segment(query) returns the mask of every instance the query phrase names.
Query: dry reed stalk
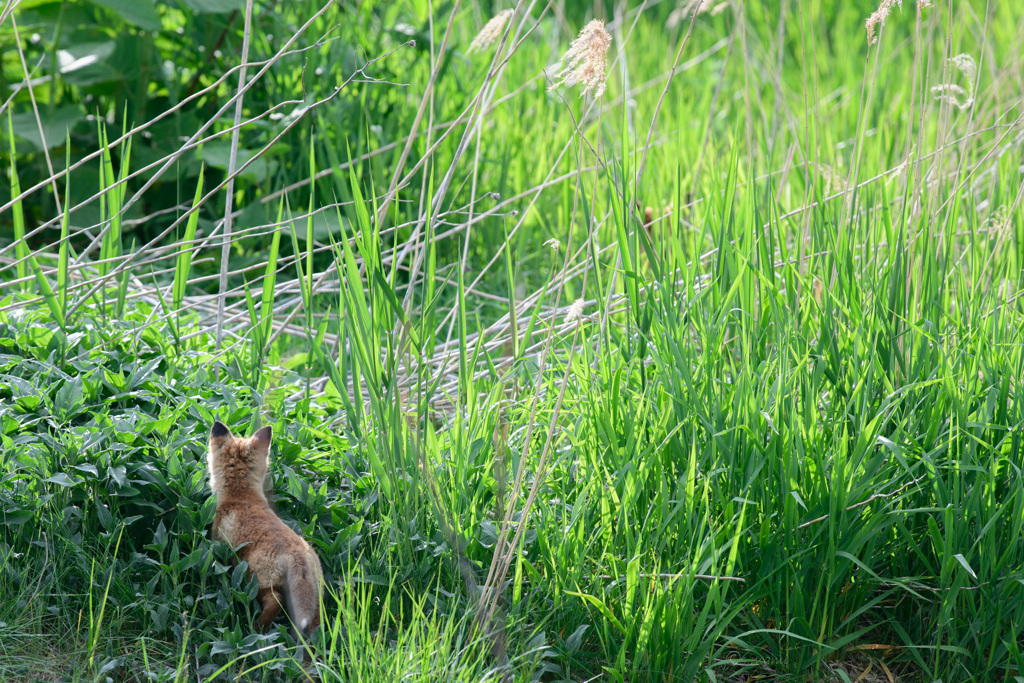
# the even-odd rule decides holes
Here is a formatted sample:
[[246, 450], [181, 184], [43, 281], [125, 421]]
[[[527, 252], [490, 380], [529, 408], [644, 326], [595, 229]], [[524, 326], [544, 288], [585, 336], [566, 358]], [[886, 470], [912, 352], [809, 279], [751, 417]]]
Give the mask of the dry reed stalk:
[[219, 295], [215, 336], [216, 348], [220, 349], [222, 344], [224, 317], [224, 308], [228, 277], [229, 260], [232, 241], [232, 208], [234, 192], [234, 185], [243, 103], [243, 98], [252, 22], [253, 0], [246, 1], [241, 58], [241, 67], [238, 84], [238, 95], [235, 102], [234, 123], [230, 147], [228, 170], [228, 182], [225, 194], [225, 214], [223, 223], [219, 285]]
[[9, 0], [2, 11], [0, 11], [0, 25], [4, 24], [7, 18], [12, 15], [14, 11], [20, 3], [21, 0]]
[[457, 0], [452, 8], [447, 26], [441, 42], [439, 53], [441, 56], [437, 61], [432, 71], [413, 122], [407, 141], [396, 166], [392, 180], [384, 199], [377, 212], [377, 220], [380, 224], [386, 216], [392, 200], [397, 192], [402, 171], [419, 131], [419, 127], [423, 117], [437, 78], [444, 61], [443, 57], [451, 34], [451, 30], [462, 0]]
[[[323, 14], [332, 7], [333, 3], [328, 2], [295, 32], [273, 58], [242, 88], [231, 98], [195, 133], [189, 139], [187, 144], [193, 144], [201, 140], [206, 130], [214, 125], [220, 118], [248, 89], [252, 87], [310, 26]], [[120, 210], [123, 215], [162, 177], [167, 170], [173, 166], [184, 153], [184, 146], [166, 157], [160, 169], [148, 179], [138, 191], [123, 204]], [[113, 269], [93, 288], [70, 306], [66, 314], [69, 316], [97, 292], [110, 279], [117, 276], [137, 259], [140, 252], [133, 252], [119, 268]], [[221, 190], [227, 183], [227, 178], [219, 186], [205, 196], [197, 206], [187, 212], [155, 238], [146, 245], [148, 247], [158, 243], [171, 233], [215, 193]], [[259, 155], [254, 155], [235, 174], [243, 172]], [[286, 128], [272, 142], [276, 142], [290, 128]], [[100, 240], [109, 227], [109, 223], [101, 233]]]
[[[162, 120], [184, 109], [192, 102], [218, 89], [231, 76], [242, 68], [238, 66], [228, 70], [210, 85], [162, 112], [153, 118], [126, 131], [120, 137], [110, 140], [107, 145], [87, 154], [67, 168], [55, 171], [54, 175], [45, 179], [30, 187], [24, 188], [17, 197], [12, 197], [0, 207], [0, 215], [8, 210], [17, 202], [33, 194], [40, 189], [100, 157], [105, 150], [112, 152], [120, 147], [128, 139], [150, 128]], [[263, 67], [284, 57], [300, 54], [320, 47], [324, 42], [322, 38], [315, 43], [304, 47], [278, 53], [270, 59], [257, 62], [248, 62], [249, 67]], [[122, 180], [116, 180], [107, 190], [112, 189], [152, 170], [168, 159], [169, 155], [138, 169]], [[198, 146], [202, 142], [230, 133], [233, 129], [229, 128], [215, 133], [210, 136], [176, 152], [186, 151]], [[73, 211], [98, 199], [106, 191], [102, 191], [71, 208]], [[303, 104], [303, 100], [288, 100], [274, 105], [267, 113], [282, 106]], [[58, 222], [58, 218], [45, 223], [46, 227], [50, 227]], [[30, 78], [17, 84], [17, 88], [25, 87]], [[219, 117], [234, 100], [230, 100], [218, 114]], [[0, 110], [2, 112], [13, 99], [13, 95]], [[245, 123], [250, 123], [262, 117], [255, 117]], [[330, 8], [329, 3], [324, 9]], [[79, 254], [79, 261], [83, 255]]]
[[51, 184], [57, 215], [63, 214], [61, 195], [56, 184], [54, 168], [49, 151], [49, 146], [43, 126], [33, 88], [29, 84], [31, 80], [30, 74], [21, 44], [16, 18], [12, 14], [11, 19], [19, 58], [26, 84], [33, 113], [42, 145], [49, 176], [46, 181]]
[[[493, 86], [499, 81], [509, 60], [524, 40], [529, 37], [539, 24], [548, 9], [544, 8], [534, 25], [522, 35], [518, 41], [514, 41], [503, 60], [499, 60], [500, 55], [505, 52], [505, 45], [508, 38], [508, 32], [502, 34], [502, 41], [492, 61], [491, 66], [481, 86], [470, 104], [471, 116], [447, 169], [431, 200], [431, 209], [429, 218], [424, 214], [396, 259], [401, 266], [406, 254], [413, 253], [413, 259], [410, 271], [410, 278], [414, 280], [423, 264], [426, 253], [426, 235], [433, 231], [445, 197], [453, 180], [458, 165], [480, 124], [481, 119], [494, 92]], [[411, 309], [412, 301], [411, 290], [407, 294], [403, 304], [408, 313]], [[536, 0], [532, 0], [524, 12], [524, 16], [531, 16]], [[421, 163], [427, 159], [425, 154]]]
[[669, 76], [660, 96], [652, 117], [643, 151], [634, 182], [634, 192], [639, 185], [645, 165], [647, 156], [647, 152], [651, 145], [651, 141], [657, 117], [669, 89], [671, 87], [672, 79], [679, 65], [679, 61], [683, 52], [691, 36], [698, 12], [694, 12], [683, 40], [681, 41], [673, 62], [672, 68], [669, 72]]

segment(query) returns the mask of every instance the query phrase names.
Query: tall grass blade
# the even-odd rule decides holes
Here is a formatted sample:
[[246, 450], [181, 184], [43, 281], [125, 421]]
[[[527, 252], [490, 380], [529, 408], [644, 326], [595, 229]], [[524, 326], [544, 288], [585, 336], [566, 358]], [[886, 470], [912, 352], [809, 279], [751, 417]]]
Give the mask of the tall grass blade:
[[[21, 282], [20, 287], [23, 291], [28, 291], [32, 285], [26, 280], [29, 274], [29, 263], [30, 251], [25, 238], [25, 225], [24, 212], [21, 199], [16, 199], [12, 206], [12, 217], [15, 243], [16, 273], [18, 278]], [[19, 197], [21, 193], [17, 164], [14, 130], [13, 126], [11, 108], [8, 108], [8, 134], [10, 145], [10, 176], [11, 196], [15, 198]]]
[[265, 342], [270, 339], [273, 322], [273, 310], [275, 290], [277, 275], [277, 266], [281, 232], [284, 204], [283, 198], [279, 203], [278, 211], [269, 252], [267, 258], [267, 264], [264, 275], [259, 323], [262, 327], [263, 331], [262, 337]]
[[189, 280], [199, 216], [199, 203], [203, 192], [205, 166], [201, 166], [192, 205], [192, 212], [189, 216], [184, 234], [181, 240], [176, 261], [173, 285], [172, 305], [173, 309], [179, 317], [179, 325], [183, 303]]

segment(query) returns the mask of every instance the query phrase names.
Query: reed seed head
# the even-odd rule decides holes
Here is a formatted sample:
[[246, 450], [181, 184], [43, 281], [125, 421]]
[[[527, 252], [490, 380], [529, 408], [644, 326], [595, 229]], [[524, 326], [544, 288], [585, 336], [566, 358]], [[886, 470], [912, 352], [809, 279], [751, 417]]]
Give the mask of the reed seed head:
[[[867, 37], [868, 47], [877, 42], [876, 30], [883, 25], [894, 7], [899, 8], [902, 12], [902, 0], [882, 0], [877, 10], [870, 15], [865, 22], [867, 33]], [[932, 0], [918, 0], [917, 6], [920, 10], [932, 8]]]
[[611, 42], [611, 37], [600, 20], [593, 20], [584, 27], [563, 57], [564, 68], [558, 75], [558, 80], [548, 89], [553, 89], [563, 84], [570, 86], [578, 84], [582, 85], [581, 97], [591, 91], [596, 99], [603, 94], [606, 84], [607, 52]]
[[962, 53], [949, 59], [950, 65], [961, 75], [967, 87], [951, 83], [946, 83], [931, 87], [931, 91], [937, 100], [949, 103], [961, 111], [970, 107], [974, 104], [974, 90], [977, 71], [976, 63], [970, 55]]
[[666, 27], [670, 29], [674, 29], [692, 16], [692, 13], [701, 14], [708, 13], [712, 16], [716, 16], [722, 12], [730, 6], [732, 0], [725, 0], [715, 3], [715, 0], [690, 0], [689, 2], [685, 2], [671, 12], [668, 17], [666, 23]]
[[823, 183], [822, 191], [825, 196], [830, 196], [847, 190], [847, 183], [846, 179], [843, 175], [827, 164], [810, 162], [810, 168], [816, 168]]
[[487, 49], [496, 42], [502, 35], [506, 25], [513, 14], [513, 9], [507, 9], [500, 12], [490, 19], [473, 40], [468, 48], [468, 52], [483, 51]]
[[956, 84], [941, 84], [930, 88], [933, 95], [938, 101], [948, 103], [960, 110], [966, 109], [972, 105], [974, 100], [970, 93], [962, 87]]
[[973, 86], [976, 77], [977, 71], [976, 63], [971, 56], [965, 53], [961, 53], [949, 59], [951, 65], [958, 70], [966, 81]]
[[582, 296], [573, 302], [565, 316], [565, 322], [569, 322], [580, 319], [582, 316], [584, 308], [584, 300]]

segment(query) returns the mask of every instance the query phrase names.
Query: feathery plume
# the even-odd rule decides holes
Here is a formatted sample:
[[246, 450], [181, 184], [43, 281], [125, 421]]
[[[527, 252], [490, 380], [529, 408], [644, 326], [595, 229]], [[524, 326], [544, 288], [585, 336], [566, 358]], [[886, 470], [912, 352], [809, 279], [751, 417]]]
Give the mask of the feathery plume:
[[502, 35], [506, 25], [513, 13], [513, 9], [507, 9], [500, 12], [490, 19], [473, 40], [468, 48], [468, 52], [483, 51], [487, 49], [497, 41]]
[[565, 316], [564, 321], [569, 322], [580, 319], [582, 316], [584, 308], [584, 300], [582, 296], [573, 302]]
[[[865, 22], [867, 33], [867, 38], [868, 46], [873, 45], [877, 40], [875, 33], [878, 28], [884, 24], [893, 7], [898, 7], [902, 12], [902, 0], [882, 0], [877, 10], [870, 15]], [[918, 0], [917, 6], [920, 10], [932, 8], [932, 0]]]
[[543, 244], [548, 247], [557, 254], [560, 248], [560, 241], [556, 238], [551, 238]]
[[690, 2], [682, 4], [670, 13], [666, 22], [666, 27], [670, 29], [674, 29], [691, 16], [691, 12], [698, 14], [708, 13], [712, 16], [716, 16], [729, 7], [731, 0], [724, 0], [715, 4], [713, 0], [690, 0]]
[[952, 66], [958, 70], [964, 78], [972, 87], [975, 81], [977, 70], [976, 64], [972, 57], [964, 52], [953, 57], [949, 60]]
[[570, 86], [578, 84], [584, 85], [580, 97], [592, 91], [595, 98], [599, 97], [604, 93], [606, 82], [606, 58], [611, 39], [600, 20], [593, 20], [584, 27], [572, 42], [562, 61], [566, 65], [558, 75], [559, 80], [548, 89], [552, 90], [562, 84]]
[[960, 110], [965, 109], [973, 105], [974, 100], [970, 93], [961, 86], [954, 84], [940, 84], [931, 88], [931, 92], [938, 101], [948, 103]]
[[932, 94], [940, 101], [946, 102], [962, 110], [969, 108], [974, 104], [974, 86], [977, 73], [976, 63], [970, 55], [962, 53], [949, 59], [950, 64], [958, 71], [966, 83], [966, 88], [951, 83], [941, 84], [931, 88]]
[[889, 178], [885, 181], [886, 187], [896, 179], [906, 172], [916, 152], [916, 145], [913, 145], [907, 157], [898, 165], [889, 171]]

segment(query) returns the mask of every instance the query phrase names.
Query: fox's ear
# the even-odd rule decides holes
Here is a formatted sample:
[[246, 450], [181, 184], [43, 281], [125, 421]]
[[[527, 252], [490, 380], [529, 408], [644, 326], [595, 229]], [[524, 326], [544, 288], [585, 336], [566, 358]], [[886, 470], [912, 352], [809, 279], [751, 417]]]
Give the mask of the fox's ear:
[[212, 426], [210, 434], [211, 438], [231, 437], [232, 435], [229, 429], [221, 422], [217, 419]]
[[252, 445], [259, 451], [265, 453], [269, 452], [272, 434], [272, 428], [268, 425], [256, 431], [252, 438]]

